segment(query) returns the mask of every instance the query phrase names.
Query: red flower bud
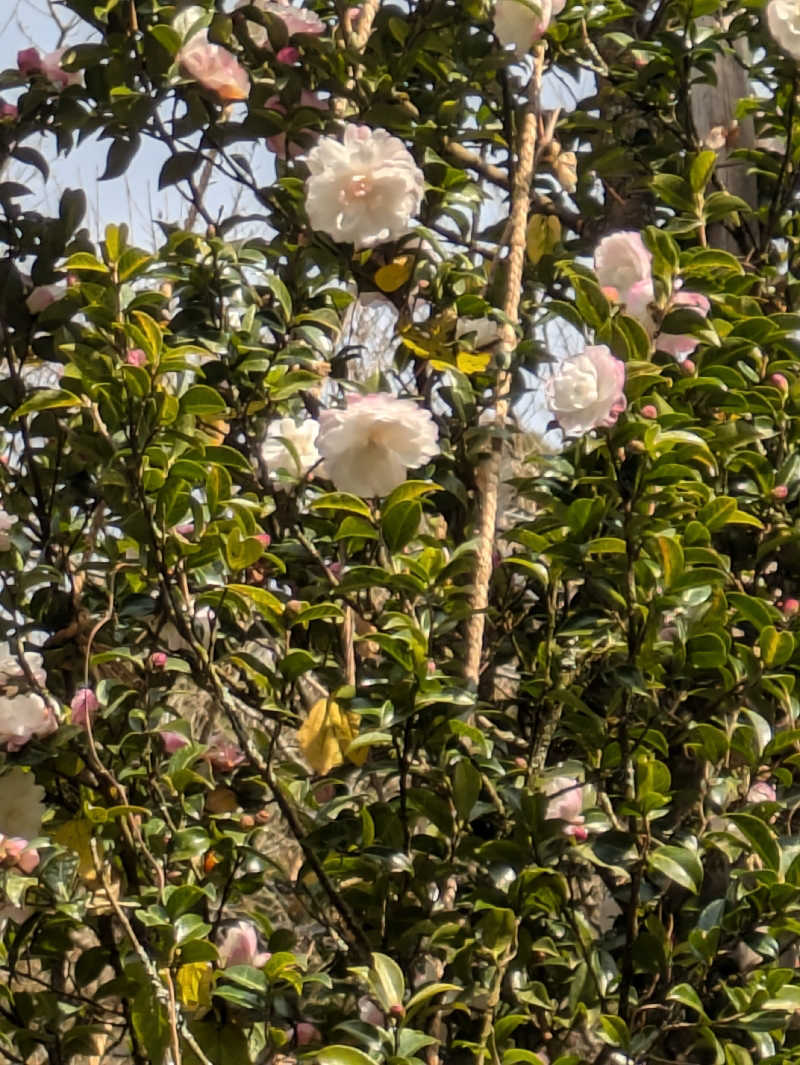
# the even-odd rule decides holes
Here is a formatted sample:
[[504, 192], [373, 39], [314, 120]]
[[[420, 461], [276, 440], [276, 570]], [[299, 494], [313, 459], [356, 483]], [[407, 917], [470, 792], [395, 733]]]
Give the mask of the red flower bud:
[[772, 497], [776, 500], [782, 500], [786, 498], [788, 494], [788, 489], [785, 484], [775, 485], [772, 491]]
[[166, 653], [159, 651], [152, 653], [150, 657], [150, 664], [152, 668], [157, 670], [162, 669], [166, 666], [167, 658]]

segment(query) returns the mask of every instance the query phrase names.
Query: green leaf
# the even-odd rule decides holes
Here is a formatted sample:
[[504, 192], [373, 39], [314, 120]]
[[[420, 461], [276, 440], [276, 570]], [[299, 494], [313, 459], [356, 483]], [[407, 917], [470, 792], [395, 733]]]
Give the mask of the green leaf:
[[659, 873], [680, 884], [695, 894], [699, 892], [703, 877], [703, 869], [697, 854], [687, 848], [670, 845], [662, 845], [649, 855], [648, 864], [650, 869]]
[[264, 588], [257, 586], [231, 583], [227, 586], [230, 591], [251, 601], [262, 614], [281, 616], [284, 608], [280, 600], [271, 592]]
[[406, 1005], [406, 1016], [409, 1020], [411, 1015], [428, 1002], [432, 998], [438, 995], [454, 991], [463, 991], [458, 985], [445, 983], [433, 983], [422, 988], [415, 993]]
[[69, 257], [65, 265], [65, 269], [69, 271], [74, 271], [78, 270], [108, 274], [110, 269], [92, 254], [85, 252], [78, 252]]
[[788, 630], [778, 631], [774, 626], [770, 625], [762, 629], [758, 640], [762, 661], [766, 667], [778, 666], [786, 663], [792, 658], [795, 648], [794, 636]]
[[25, 401], [14, 411], [13, 418], [18, 419], [29, 413], [38, 411], [61, 408], [73, 408], [82, 406], [79, 398], [66, 390], [43, 389], [36, 392]]
[[688, 984], [684, 983], [680, 983], [670, 990], [666, 997], [668, 1000], [678, 1002], [696, 1011], [703, 1020], [708, 1020], [708, 1018], [698, 993]]
[[388, 1013], [394, 1005], [402, 1005], [405, 994], [405, 982], [402, 970], [393, 959], [386, 955], [377, 952], [372, 954], [372, 968], [370, 976], [370, 986], [376, 998], [384, 1011]]
[[319, 1065], [379, 1065], [379, 1063], [356, 1048], [342, 1045], [332, 1045], [316, 1052], [315, 1058]]
[[203, 154], [198, 151], [179, 151], [169, 157], [163, 165], [159, 174], [158, 185], [159, 190], [187, 179], [197, 170], [203, 161]]
[[468, 821], [470, 814], [478, 800], [482, 784], [480, 773], [469, 759], [463, 758], [457, 762], [453, 777], [453, 787], [454, 799], [457, 812], [462, 821]]
[[219, 393], [211, 387], [200, 384], [195, 384], [190, 387], [180, 400], [181, 413], [199, 415], [220, 415], [227, 410], [226, 405]]
[[342, 492], [332, 492], [319, 497], [311, 503], [311, 510], [343, 510], [369, 518], [371, 514], [369, 507], [363, 500], [356, 496]]
[[384, 502], [382, 510], [385, 517], [396, 505], [409, 501], [415, 500], [432, 493], [442, 491], [441, 486], [432, 482], [417, 480], [407, 480], [393, 490]]
[[757, 817], [748, 813], [732, 813], [727, 816], [748, 840], [767, 868], [776, 871], [780, 868], [780, 847], [774, 834], [769, 826]]
[[699, 153], [692, 161], [689, 172], [689, 180], [691, 187], [694, 192], [699, 193], [703, 191], [708, 183], [714, 168], [717, 158], [717, 152], [710, 150], [706, 150]]

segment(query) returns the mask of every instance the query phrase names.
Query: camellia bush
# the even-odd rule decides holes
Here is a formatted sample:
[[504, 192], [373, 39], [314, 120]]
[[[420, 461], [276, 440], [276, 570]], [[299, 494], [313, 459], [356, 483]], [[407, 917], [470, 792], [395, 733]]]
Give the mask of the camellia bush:
[[[72, 21], [62, 50], [3, 56], [0, 117], [0, 1060], [18, 1065], [294, 1065], [744, 1065], [800, 1062], [800, 724], [800, 526], [799, 11], [796, 0], [590, 4], [577, 0], [386, 0], [177, 4], [153, 0], [62, 0]], [[91, 239], [83, 190], [63, 190], [55, 218], [38, 212], [51, 159], [107, 143], [106, 181], [136, 173], [146, 142], [163, 153], [158, 185], [184, 193], [187, 217], [160, 224], [160, 245], [140, 249], [120, 223]]]

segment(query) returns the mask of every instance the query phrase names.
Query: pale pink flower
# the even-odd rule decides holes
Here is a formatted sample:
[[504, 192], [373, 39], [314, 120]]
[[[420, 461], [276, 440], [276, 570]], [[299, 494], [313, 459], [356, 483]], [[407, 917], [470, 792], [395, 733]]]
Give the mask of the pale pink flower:
[[[326, 26], [316, 13], [305, 8], [280, 0], [241, 0], [239, 6], [250, 3], [266, 14], [274, 16], [282, 21], [289, 37], [300, 34], [319, 36], [325, 32]], [[268, 33], [265, 27], [249, 20], [246, 27], [251, 40], [260, 47], [270, 48]]]
[[61, 282], [47, 285], [35, 286], [26, 299], [26, 305], [31, 314], [37, 314], [55, 302], [63, 298], [67, 292], [67, 285]]
[[771, 34], [781, 48], [795, 59], [800, 59], [800, 3], [796, 0], [770, 0], [766, 8], [766, 19]]
[[586, 838], [583, 813], [583, 787], [575, 777], [559, 776], [546, 781], [545, 792], [550, 797], [545, 812], [545, 820], [560, 820], [566, 822], [563, 831], [565, 835], [570, 835], [582, 840]]
[[639, 282], [651, 282], [652, 255], [645, 246], [640, 233], [633, 231], [619, 231], [602, 238], [594, 250], [594, 270], [601, 287], [611, 287], [617, 291], [620, 301], [627, 304], [629, 290]]
[[216, 733], [209, 738], [209, 749], [204, 757], [215, 770], [222, 772], [227, 772], [245, 762], [245, 754], [237, 744], [221, 733]]
[[166, 753], [173, 754], [187, 745], [190, 741], [186, 736], [178, 732], [166, 730], [158, 732], [162, 742]]
[[232, 54], [224, 48], [208, 41], [207, 32], [203, 30], [192, 36], [176, 55], [176, 61], [184, 74], [214, 94], [224, 103], [246, 99], [250, 91], [250, 83], [248, 73]]
[[17, 61], [20, 72], [29, 75], [40, 74], [45, 77], [55, 86], [60, 89], [82, 82], [82, 74], [78, 72], [66, 72], [61, 65], [64, 54], [68, 49], [62, 48], [41, 56], [35, 48], [29, 48], [18, 52]]
[[[302, 108], [309, 108], [321, 111], [327, 111], [330, 107], [328, 101], [321, 98], [317, 93], [302, 89], [297, 107]], [[279, 159], [287, 158], [287, 133], [281, 132], [266, 138], [267, 145]], [[288, 112], [278, 96], [271, 96], [263, 106], [284, 115]], [[288, 146], [288, 156], [294, 157], [302, 153], [305, 149], [293, 139]], [[304, 129], [294, 135], [310, 135], [310, 130]]]
[[561, 12], [567, 0], [496, 0], [494, 12], [494, 31], [502, 47], [513, 47], [515, 57], [520, 58], [529, 52], [534, 43], [545, 33], [553, 17]]
[[281, 471], [296, 479], [302, 478], [321, 459], [316, 444], [320, 424], [309, 417], [298, 423], [292, 418], [281, 418], [269, 423], [267, 434], [260, 447], [261, 458], [268, 471], [270, 479], [274, 480]]
[[316, 1026], [308, 1022], [298, 1022], [295, 1027], [295, 1038], [298, 1046], [304, 1046], [310, 1044], [322, 1043], [323, 1039], [322, 1034]]
[[595, 428], [612, 426], [626, 406], [626, 398], [624, 393], [625, 375], [625, 364], [614, 357], [605, 345], [586, 347], [582, 353], [563, 360], [545, 383], [545, 392], [550, 408], [564, 433], [581, 435]]
[[[682, 363], [694, 352], [700, 342], [697, 338], [689, 334], [674, 335], [662, 332], [656, 337], [656, 348], [673, 356], [677, 362]], [[667, 309], [667, 313], [672, 310], [681, 307], [696, 311], [698, 315], [704, 318], [709, 314], [711, 306], [707, 297], [700, 293], [680, 290], [674, 293]]]
[[267, 952], [259, 952], [257, 930], [251, 922], [244, 920], [240, 920], [226, 927], [221, 932], [218, 947], [219, 960], [222, 967], [226, 968], [237, 965], [248, 965], [260, 968], [268, 961], [271, 955]]
[[320, 430], [316, 445], [325, 462], [324, 471], [339, 490], [364, 497], [385, 496], [405, 480], [408, 470], [422, 466], [439, 453], [438, 430], [430, 412], [408, 399], [401, 399], [390, 394], [379, 393], [363, 396], [349, 395], [346, 408], [323, 411], [319, 417]]
[[772, 802], [776, 801], [776, 793], [775, 788], [766, 781], [760, 780], [756, 780], [749, 789], [746, 796], [746, 801], [751, 803]]
[[93, 718], [100, 705], [94, 691], [90, 688], [82, 688], [75, 695], [72, 700], [70, 705], [72, 713], [71, 718], [72, 724], [85, 728], [89, 720]]
[[422, 201], [424, 186], [423, 174], [401, 140], [381, 129], [373, 130], [366, 126], [349, 124], [346, 128], [342, 140], [331, 136], [322, 137], [308, 155], [309, 178], [306, 183], [306, 209], [312, 229], [326, 232], [336, 241], [353, 243], [357, 249], [368, 248], [406, 234], [411, 228], [411, 218], [418, 210]]
[[34, 692], [17, 694], [13, 696], [0, 696], [0, 745], [4, 745], [7, 752], [16, 752], [28, 743], [33, 737], [42, 738], [57, 730], [57, 721], [51, 708], [42, 696]]

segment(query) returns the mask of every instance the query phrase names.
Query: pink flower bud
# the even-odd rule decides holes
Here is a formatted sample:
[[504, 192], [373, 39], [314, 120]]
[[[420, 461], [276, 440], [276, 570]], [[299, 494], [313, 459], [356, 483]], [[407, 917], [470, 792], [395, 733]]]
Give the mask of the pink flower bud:
[[186, 736], [180, 733], [172, 731], [162, 731], [159, 734], [167, 754], [172, 754], [186, 746], [190, 741]]
[[641, 413], [643, 417], [650, 419], [656, 419], [658, 416], [658, 410], [653, 404], [647, 404], [641, 408]]
[[245, 754], [238, 745], [220, 733], [215, 733], [209, 740], [209, 750], [205, 756], [212, 768], [221, 772], [227, 772], [245, 762]]
[[772, 489], [772, 497], [776, 500], [784, 500], [788, 495], [788, 488], [784, 483], [776, 486]]
[[680, 365], [682, 372], [687, 376], [694, 374], [696, 370], [696, 365], [692, 359], [686, 358]]
[[780, 605], [781, 609], [785, 616], [790, 617], [796, 614], [800, 609], [800, 602], [795, 598], [786, 598]]
[[17, 55], [17, 62], [18, 68], [21, 73], [29, 75], [37, 73], [41, 70], [41, 58], [37, 49], [33, 48], [28, 48], [19, 51]]
[[390, 1007], [389, 1012], [390, 1016], [397, 1018], [403, 1018], [405, 1015], [405, 1009], [403, 1005], [399, 1003], [395, 1003]]
[[607, 285], [600, 288], [603, 294], [609, 302], [621, 302], [619, 292], [617, 288], [611, 285]]
[[150, 660], [150, 664], [152, 668], [157, 670], [162, 669], [166, 666], [167, 658], [166, 653], [159, 651], [151, 653]]
[[787, 378], [782, 374], [777, 372], [770, 375], [767, 381], [775, 387], [775, 388], [784, 393], [789, 391], [789, 384]]
[[295, 1035], [297, 1046], [304, 1046], [310, 1044], [323, 1043], [322, 1035], [318, 1028], [313, 1024], [306, 1022], [298, 1022], [295, 1028]]
[[258, 533], [255, 537], [265, 548], [269, 547], [271, 543], [271, 538], [269, 534], [265, 533]]
[[96, 712], [99, 707], [99, 703], [93, 690], [89, 688], [83, 688], [78, 691], [73, 698], [70, 704], [72, 712], [72, 724], [86, 728], [89, 721]]
[[16, 105], [8, 103], [0, 99], [0, 119], [9, 119], [16, 120], [19, 115], [18, 109]]
[[139, 367], [144, 366], [147, 362], [147, 354], [141, 349], [131, 349], [127, 354], [125, 360], [127, 364]]
[[279, 49], [276, 54], [276, 58], [278, 62], [288, 65], [293, 65], [300, 59], [300, 53], [298, 49], [292, 46], [286, 46], [286, 47]]
[[746, 801], [751, 803], [764, 802], [772, 802], [776, 801], [776, 793], [774, 787], [766, 781], [756, 781], [751, 786], [746, 796]]

